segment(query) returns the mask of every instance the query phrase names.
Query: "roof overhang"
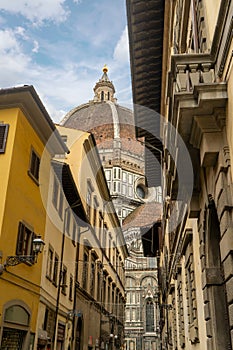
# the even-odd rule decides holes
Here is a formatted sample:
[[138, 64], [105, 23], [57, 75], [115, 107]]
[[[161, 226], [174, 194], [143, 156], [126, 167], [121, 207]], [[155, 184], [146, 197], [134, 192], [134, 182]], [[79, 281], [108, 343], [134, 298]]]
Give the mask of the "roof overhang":
[[[140, 0], [127, 0], [127, 11], [130, 53], [131, 70], [132, 80], [133, 100], [134, 104], [146, 107], [160, 114], [161, 87], [162, 71], [163, 36], [164, 22], [164, 0], [150, 0], [146, 1]], [[136, 124], [138, 128], [137, 131], [138, 137], [146, 136], [145, 119], [144, 115], [139, 113], [136, 108], [135, 113]], [[151, 123], [147, 120], [149, 128], [151, 127]]]
[[[130, 56], [134, 113], [137, 137], [145, 137], [145, 141], [152, 146], [149, 151], [145, 153], [147, 182], [152, 186], [157, 186], [161, 185], [161, 167], [159, 163], [161, 162], [161, 152], [163, 148], [161, 138], [162, 121], [160, 116], [161, 102], [162, 76], [163, 50], [164, 20], [164, 9], [165, 7], [164, 0], [150, 0], [146, 1], [140, 0], [126, 0], [127, 10]], [[158, 162], [153, 161], [155, 156]]]
[[67, 163], [62, 162], [53, 160], [52, 162], [52, 166], [57, 177], [61, 184], [67, 201], [69, 205], [72, 210], [76, 215], [77, 222], [78, 222], [80, 226], [82, 226], [86, 227], [86, 226], [89, 222], [86, 216], [86, 214], [82, 204], [81, 199], [79, 194], [74, 180], [69, 166]]
[[3, 89], [0, 89], [0, 109], [20, 108], [42, 141], [46, 146], [48, 150], [52, 155], [56, 154], [60, 154], [69, 153], [68, 149], [61, 137], [43, 104], [35, 90], [33, 86], [26, 85], [19, 87], [15, 87]]

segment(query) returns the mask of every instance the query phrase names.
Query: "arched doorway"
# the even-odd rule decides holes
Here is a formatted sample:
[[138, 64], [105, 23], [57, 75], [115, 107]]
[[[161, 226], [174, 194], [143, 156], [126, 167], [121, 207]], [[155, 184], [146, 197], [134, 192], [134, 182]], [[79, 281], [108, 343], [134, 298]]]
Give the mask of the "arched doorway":
[[14, 301], [6, 304], [4, 308], [3, 315], [3, 322], [1, 342], [1, 350], [9, 350], [7, 349], [16, 350], [23, 350], [26, 346], [29, 340], [28, 338], [30, 321], [31, 314], [27, 306], [22, 302], [18, 302]]

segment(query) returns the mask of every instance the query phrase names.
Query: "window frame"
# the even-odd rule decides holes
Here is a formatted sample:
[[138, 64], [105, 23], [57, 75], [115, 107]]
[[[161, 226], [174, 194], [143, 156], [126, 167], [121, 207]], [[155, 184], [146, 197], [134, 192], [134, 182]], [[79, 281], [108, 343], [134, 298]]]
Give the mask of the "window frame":
[[[38, 186], [39, 184], [39, 180], [40, 162], [40, 157], [38, 153], [37, 153], [33, 147], [31, 147], [30, 158], [28, 173], [28, 174], [34, 181]], [[33, 165], [34, 161], [36, 164]]]
[[[24, 256], [33, 255], [33, 245], [32, 243], [35, 236], [35, 234], [33, 228], [29, 225], [22, 221], [20, 221], [18, 225], [18, 232], [16, 250], [16, 255], [19, 256]], [[27, 264], [33, 264], [28, 261]], [[26, 243], [26, 247], [25, 245]]]
[[54, 261], [53, 272], [52, 281], [55, 287], [56, 286], [57, 288], [57, 283], [59, 272], [59, 257], [55, 252]]
[[62, 274], [62, 278], [61, 291], [63, 295], [64, 295], [68, 294], [66, 293], [67, 287], [67, 277], [68, 271], [66, 266], [64, 265], [63, 264]]
[[[52, 246], [49, 245], [47, 257], [47, 262], [46, 273], [46, 277], [51, 281], [52, 281], [53, 271], [53, 265], [54, 249], [53, 250]], [[51, 258], [52, 256], [52, 260]], [[53, 254], [50, 254], [51, 253]]]
[[6, 129], [3, 132], [2, 137], [2, 141], [1, 138], [1, 131], [0, 134], [0, 154], [1, 154], [5, 153], [6, 148], [6, 144], [8, 136], [9, 124], [0, 123], [0, 129], [2, 128]]

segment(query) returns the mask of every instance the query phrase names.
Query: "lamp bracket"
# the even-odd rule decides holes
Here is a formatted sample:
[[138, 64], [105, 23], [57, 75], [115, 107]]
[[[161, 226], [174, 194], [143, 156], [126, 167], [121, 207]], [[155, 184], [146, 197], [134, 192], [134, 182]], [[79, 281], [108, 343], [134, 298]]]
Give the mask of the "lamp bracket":
[[15, 266], [21, 263], [25, 263], [34, 264], [35, 262], [35, 255], [26, 255], [20, 256], [20, 255], [18, 256], [9, 256], [6, 258], [6, 262], [4, 263], [5, 267], [10, 266]]

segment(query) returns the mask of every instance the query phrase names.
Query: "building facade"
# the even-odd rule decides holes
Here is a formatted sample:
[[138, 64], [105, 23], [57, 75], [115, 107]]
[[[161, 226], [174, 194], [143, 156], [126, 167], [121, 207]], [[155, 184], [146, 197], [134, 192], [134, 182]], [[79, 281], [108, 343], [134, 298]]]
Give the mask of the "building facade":
[[46, 161], [49, 165], [54, 154], [63, 154], [68, 151], [35, 91], [31, 86], [0, 90], [0, 145], [1, 188], [0, 223], [0, 261], [1, 265], [0, 280], [0, 349], [36, 349], [38, 335], [37, 322], [41, 288], [41, 278], [43, 254], [39, 255], [36, 263], [33, 248], [33, 239], [39, 236], [45, 241], [46, 209], [41, 198], [39, 184], [39, 168], [41, 158], [49, 138], [54, 135], [53, 143], [46, 154]]
[[[25, 350], [30, 349], [60, 349], [65, 350], [78, 349], [87, 350], [100, 348], [105, 349], [119, 348], [123, 343], [123, 314], [125, 298], [124, 289], [124, 261], [128, 254], [119, 221], [114, 209], [93, 137], [88, 133], [76, 130], [61, 129], [62, 137], [50, 118], [36, 92], [32, 86], [0, 90], [0, 111], [1, 115], [0, 132], [0, 153], [1, 171], [0, 272], [0, 345], [1, 349]], [[37, 256], [33, 250], [35, 238], [45, 245], [43, 253]]]
[[125, 264], [126, 274], [126, 281], [125, 288], [126, 292], [125, 319], [125, 349], [135, 350], [150, 349], [156, 350], [160, 342], [160, 336], [159, 327], [160, 323], [159, 300], [157, 254], [154, 250], [156, 244], [148, 239], [151, 235], [150, 230], [157, 236], [161, 234], [161, 218], [162, 208], [161, 203], [152, 203], [150, 202], [139, 207], [126, 218], [123, 223], [123, 230], [130, 256], [126, 260]]
[[[162, 165], [165, 180], [163, 184], [164, 198], [164, 229], [162, 237], [160, 255], [160, 277], [161, 349], [232, 349], [232, 219], [232, 198], [231, 194], [232, 180], [231, 162], [232, 158], [232, 29], [233, 1], [224, 0], [211, 2], [207, 0], [147, 1], [147, 12], [142, 1], [130, 0], [127, 3], [131, 51], [131, 63], [134, 85], [134, 102], [147, 106], [145, 91], [141, 92], [139, 82], [142, 78], [143, 67], [151, 60], [150, 80], [149, 89], [159, 98], [149, 107], [162, 115], [159, 131], [161, 138], [149, 140], [153, 145], [161, 143]], [[157, 124], [153, 112], [147, 122]], [[152, 38], [150, 49], [145, 39], [147, 35]], [[147, 49], [147, 59], [141, 54]], [[138, 113], [139, 123], [145, 123]], [[184, 154], [188, 155], [184, 165]], [[182, 171], [188, 176], [182, 177]]]
[[[84, 350], [97, 349], [118, 349], [123, 345], [124, 325], [124, 315], [125, 293], [124, 289], [125, 279], [125, 260], [128, 254], [119, 220], [114, 208], [93, 136], [89, 133], [61, 126], [57, 126], [61, 135], [67, 139], [67, 145], [70, 151], [65, 160], [69, 165], [80, 196], [81, 202], [85, 210], [87, 223], [84, 229], [80, 231], [77, 242], [78, 250], [76, 259], [77, 267], [75, 280], [76, 286], [75, 303], [69, 316], [74, 325], [72, 349]], [[83, 222], [83, 218], [79, 216], [80, 226]]]

